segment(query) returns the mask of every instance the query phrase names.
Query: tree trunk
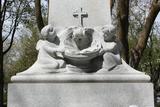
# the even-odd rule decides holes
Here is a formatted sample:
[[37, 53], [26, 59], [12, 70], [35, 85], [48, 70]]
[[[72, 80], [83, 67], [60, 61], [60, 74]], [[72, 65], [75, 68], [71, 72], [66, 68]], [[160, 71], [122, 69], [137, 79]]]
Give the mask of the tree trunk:
[[144, 26], [141, 32], [140, 32], [138, 41], [135, 47], [131, 49], [130, 65], [135, 68], [138, 68], [139, 63], [142, 56], [143, 52], [146, 47], [147, 43], [151, 30], [151, 29], [158, 14], [160, 10], [160, 0], [153, 0], [150, 10], [149, 14], [146, 19]]
[[3, 48], [2, 35], [2, 19], [1, 21], [2, 17], [1, 4], [2, 3], [1, 0], [0, 1], [0, 107], [3, 107], [3, 93], [4, 83], [4, 79], [3, 66]]
[[129, 62], [129, 52], [128, 37], [128, 29], [129, 23], [128, 19], [129, 15], [129, 0], [121, 0], [117, 1], [118, 5], [117, 9], [118, 25], [118, 32], [117, 30], [118, 37], [121, 42], [123, 46], [123, 47], [122, 55], [124, 59], [128, 64]]
[[39, 31], [41, 31], [41, 30], [44, 26], [44, 24], [41, 11], [41, 0], [35, 0], [35, 14], [38, 27]]
[[3, 93], [4, 83], [4, 79], [3, 66], [3, 48], [2, 37], [2, 33], [0, 29], [0, 107], [3, 107]]
[[110, 10], [112, 16], [112, 12], [115, 2], [115, 0], [110, 0]]

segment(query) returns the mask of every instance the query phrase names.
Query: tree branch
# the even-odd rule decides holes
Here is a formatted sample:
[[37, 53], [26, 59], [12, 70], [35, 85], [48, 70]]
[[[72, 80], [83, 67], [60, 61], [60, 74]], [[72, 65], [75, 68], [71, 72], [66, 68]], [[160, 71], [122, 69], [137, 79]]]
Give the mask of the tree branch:
[[118, 32], [117, 30], [119, 40], [122, 42], [123, 46], [123, 50], [122, 54], [126, 62], [129, 63], [129, 52], [128, 37], [128, 32], [129, 20], [128, 22], [129, 16], [129, 0], [119, 0], [118, 2], [118, 6], [117, 10], [118, 14], [117, 12], [118, 18]]
[[19, 15], [20, 9], [22, 2], [21, 2], [18, 7], [15, 20], [14, 22], [13, 31], [11, 37], [10, 45], [9, 46], [3, 53], [4, 56], [11, 48], [13, 43], [13, 42], [16, 30], [17, 27], [19, 23], [18, 21], [19, 17], [20, 13]]
[[13, 30], [13, 28], [11, 28], [7, 36], [3, 39], [3, 43], [6, 41], [11, 34]]
[[112, 12], [115, 2], [115, 0], [110, 0], [110, 8], [111, 14], [112, 16]]
[[[4, 1], [3, 8], [2, 8], [2, 19], [1, 20], [2, 20], [2, 27], [5, 20], [5, 16], [6, 16], [6, 8], [7, 8], [6, 5], [7, 5], [7, 0]], [[2, 28], [3, 28], [3, 27]]]
[[144, 25], [141, 32], [140, 32], [138, 41], [135, 47], [131, 49], [131, 58], [130, 63], [132, 67], [137, 68], [139, 64], [141, 58], [144, 50], [146, 47], [150, 32], [151, 32], [151, 29], [158, 14], [160, 10], [159, 0], [155, 0], [151, 2], [153, 3], [152, 4], [150, 10], [150, 11], [147, 17]]
[[3, 65], [3, 49], [2, 36], [2, 19], [1, 21], [2, 17], [2, 10], [1, 9], [2, 5], [2, 1], [0, 0], [0, 106], [3, 107], [3, 103], [4, 99], [3, 100], [4, 93], [3, 95], [4, 82], [4, 78]]
[[44, 26], [44, 24], [41, 11], [41, 0], [35, 0], [35, 14], [36, 18], [39, 31], [41, 31], [41, 30]]

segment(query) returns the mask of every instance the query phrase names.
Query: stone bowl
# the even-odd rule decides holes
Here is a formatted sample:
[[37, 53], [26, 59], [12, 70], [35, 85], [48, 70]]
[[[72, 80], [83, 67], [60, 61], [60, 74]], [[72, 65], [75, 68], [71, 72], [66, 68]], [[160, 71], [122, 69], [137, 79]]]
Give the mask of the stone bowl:
[[95, 50], [97, 51], [83, 53], [75, 53], [77, 54], [73, 53], [65, 52], [64, 56], [67, 60], [68, 59], [72, 61], [76, 61], [80, 62], [83, 61], [81, 62], [85, 61], [89, 61], [98, 56], [99, 54], [99, 50]]

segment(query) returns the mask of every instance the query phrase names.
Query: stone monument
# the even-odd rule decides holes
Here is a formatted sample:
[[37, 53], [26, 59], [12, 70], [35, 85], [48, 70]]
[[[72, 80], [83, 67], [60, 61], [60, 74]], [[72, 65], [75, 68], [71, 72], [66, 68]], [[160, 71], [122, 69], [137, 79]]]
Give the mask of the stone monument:
[[19, 73], [11, 78], [12, 82], [8, 87], [8, 107], [78, 107], [125, 107], [154, 107], [153, 92], [153, 86], [150, 82], [150, 77], [139, 71], [137, 71], [130, 67], [120, 56], [120, 51], [121, 47], [119, 42], [116, 38], [115, 28], [112, 23], [110, 12], [110, 0], [49, 0], [49, 24], [42, 29], [41, 34], [41, 40], [38, 41], [36, 48], [39, 51], [37, 60], [31, 67], [24, 71]]

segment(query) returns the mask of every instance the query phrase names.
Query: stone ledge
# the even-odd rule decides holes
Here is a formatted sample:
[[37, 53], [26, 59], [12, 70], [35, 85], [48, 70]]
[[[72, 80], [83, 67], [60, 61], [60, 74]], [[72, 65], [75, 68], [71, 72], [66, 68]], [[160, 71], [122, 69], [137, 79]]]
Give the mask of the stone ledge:
[[154, 107], [153, 92], [153, 84], [149, 83], [10, 83], [8, 87], [8, 107], [131, 107], [131, 105], [135, 105], [138, 107]]
[[11, 79], [11, 81], [15, 83], [15, 82], [24, 83], [35, 83], [33, 82], [42, 83], [47, 83], [45, 82], [54, 83], [58, 83], [56, 82], [60, 83], [63, 82], [61, 83], [74, 82], [107, 82], [105, 83], [110, 82], [114, 83], [125, 82], [125, 83], [128, 82], [128, 83], [131, 82], [146, 83], [150, 81], [150, 77], [148, 75], [142, 74], [121, 74], [123, 73], [116, 74], [118, 73], [114, 74], [110, 73], [108, 74], [51, 74], [35, 75], [23, 75], [13, 76]]

